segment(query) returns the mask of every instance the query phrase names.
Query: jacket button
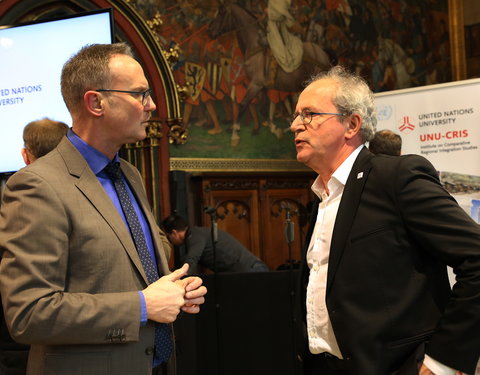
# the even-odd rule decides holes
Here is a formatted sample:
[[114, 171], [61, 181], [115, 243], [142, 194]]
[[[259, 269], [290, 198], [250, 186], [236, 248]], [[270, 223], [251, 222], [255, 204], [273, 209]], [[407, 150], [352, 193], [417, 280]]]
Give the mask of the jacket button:
[[150, 347], [147, 347], [145, 351], [146, 355], [152, 355], [154, 352], [154, 347], [152, 346], [148, 346]]

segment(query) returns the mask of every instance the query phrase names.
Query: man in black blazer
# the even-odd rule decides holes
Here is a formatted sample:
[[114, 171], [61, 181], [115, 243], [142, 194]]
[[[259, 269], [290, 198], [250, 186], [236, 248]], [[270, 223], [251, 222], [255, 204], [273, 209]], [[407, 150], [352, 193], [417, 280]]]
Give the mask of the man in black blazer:
[[[374, 136], [376, 122], [373, 95], [363, 80], [338, 67], [314, 77], [299, 97], [291, 129], [295, 135], [297, 158], [319, 174], [312, 187], [316, 197], [300, 273], [302, 325], [308, 344], [302, 356], [305, 374], [318, 375], [340, 374], [359, 375], [447, 375], [460, 371], [473, 374], [480, 354], [480, 228], [458, 205], [440, 183], [435, 169], [425, 158], [414, 155], [398, 156], [374, 155], [363, 146]], [[452, 266], [458, 280], [451, 291], [445, 265]]]

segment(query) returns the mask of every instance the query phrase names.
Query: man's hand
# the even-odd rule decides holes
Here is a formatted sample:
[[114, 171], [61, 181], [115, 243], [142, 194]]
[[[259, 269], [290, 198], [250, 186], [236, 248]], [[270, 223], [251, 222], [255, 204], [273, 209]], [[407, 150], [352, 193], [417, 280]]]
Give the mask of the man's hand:
[[428, 369], [428, 367], [426, 367], [422, 362], [422, 364], [419, 371], [419, 375], [436, 375], [433, 372]]
[[181, 268], [168, 275], [162, 277], [158, 280], [147, 287], [143, 292], [145, 298], [147, 314], [148, 319], [158, 322], [165, 323], [171, 323], [175, 320], [181, 309], [185, 304], [185, 296], [187, 292], [186, 287], [182, 285], [183, 280], [179, 280], [188, 272], [188, 263]]
[[[202, 286], [203, 280], [198, 277], [188, 277], [176, 282], [183, 287], [185, 291], [185, 304], [181, 308], [183, 312], [194, 314], [199, 313], [200, 309], [199, 305], [204, 303], [205, 299], [204, 297], [207, 292], [206, 286]], [[182, 268], [186, 266], [188, 270], [188, 264], [185, 264]]]

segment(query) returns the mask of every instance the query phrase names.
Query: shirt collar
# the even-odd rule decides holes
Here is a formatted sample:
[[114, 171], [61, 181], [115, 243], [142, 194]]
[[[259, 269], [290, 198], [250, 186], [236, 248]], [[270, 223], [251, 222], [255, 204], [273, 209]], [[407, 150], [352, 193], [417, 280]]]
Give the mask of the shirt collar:
[[[362, 144], [350, 154], [334, 172], [331, 177], [328, 183], [329, 185], [329, 190], [332, 191], [334, 187], [330, 184], [336, 185], [340, 184], [343, 186], [345, 185], [354, 163], [357, 157], [364, 145]], [[325, 189], [319, 175], [313, 183], [311, 188], [314, 193], [320, 198], [325, 194]]]
[[[72, 131], [74, 130], [69, 129], [67, 135], [67, 136], [70, 141], [77, 149], [85, 159], [87, 163], [91, 169], [96, 175], [104, 169], [104, 167], [111, 161], [105, 155], [88, 144], [77, 135]], [[114, 161], [118, 162], [120, 157], [116, 154], [113, 160]]]
[[334, 177], [343, 185], [345, 185], [352, 168], [355, 161], [359, 153], [363, 147], [363, 144], [362, 144], [350, 154], [347, 158], [337, 169], [333, 174], [332, 177]]

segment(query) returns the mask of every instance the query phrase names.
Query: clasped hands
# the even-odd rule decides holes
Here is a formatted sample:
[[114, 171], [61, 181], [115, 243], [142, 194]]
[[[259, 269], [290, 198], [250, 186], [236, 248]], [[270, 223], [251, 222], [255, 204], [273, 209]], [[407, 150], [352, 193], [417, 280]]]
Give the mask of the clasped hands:
[[168, 275], [162, 277], [158, 280], [147, 287], [143, 292], [145, 299], [148, 320], [164, 323], [172, 323], [176, 318], [180, 311], [193, 314], [198, 313], [200, 309], [199, 305], [203, 304], [205, 300], [204, 296], [207, 292], [206, 287], [202, 285], [203, 281], [198, 277], [187, 277], [182, 279], [187, 273], [189, 265], [185, 263], [181, 268], [174, 271]]

